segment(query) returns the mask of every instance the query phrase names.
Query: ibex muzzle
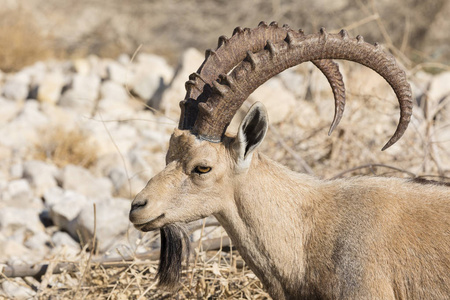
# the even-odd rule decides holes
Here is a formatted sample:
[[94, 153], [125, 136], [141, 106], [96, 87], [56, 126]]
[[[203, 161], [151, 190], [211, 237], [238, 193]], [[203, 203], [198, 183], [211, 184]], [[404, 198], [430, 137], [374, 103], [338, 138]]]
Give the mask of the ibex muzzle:
[[331, 131], [342, 117], [345, 100], [344, 86], [337, 65], [328, 59], [346, 59], [368, 66], [384, 77], [396, 93], [400, 108], [400, 121], [395, 133], [383, 149], [395, 143], [405, 131], [411, 116], [412, 103], [411, 90], [405, 75], [393, 58], [378, 47], [365, 43], [361, 37], [350, 38], [344, 30], [337, 34], [329, 34], [322, 30], [317, 34], [306, 35], [275, 23], [262, 23], [255, 29], [236, 28], [231, 38], [220, 37], [217, 50], [208, 50], [206, 60], [186, 84], [187, 94], [181, 105], [181, 116], [179, 126], [172, 135], [166, 159], [166, 168], [152, 179], [133, 201], [130, 218], [136, 228], [146, 231], [160, 228], [162, 236], [161, 260], [158, 275], [161, 285], [172, 287], [179, 281], [183, 244], [189, 242], [181, 224], [213, 214], [221, 223], [244, 259], [259, 278], [274, 299], [450, 299], [450, 191], [448, 187], [431, 184], [425, 185], [402, 179], [367, 177], [323, 181], [309, 175], [294, 173], [256, 151], [267, 133], [268, 120], [265, 108], [259, 102], [253, 105], [239, 127], [236, 138], [224, 134], [234, 114], [251, 92], [271, 77], [296, 64], [311, 60], [323, 73], [331, 84], [335, 97], [336, 112]]

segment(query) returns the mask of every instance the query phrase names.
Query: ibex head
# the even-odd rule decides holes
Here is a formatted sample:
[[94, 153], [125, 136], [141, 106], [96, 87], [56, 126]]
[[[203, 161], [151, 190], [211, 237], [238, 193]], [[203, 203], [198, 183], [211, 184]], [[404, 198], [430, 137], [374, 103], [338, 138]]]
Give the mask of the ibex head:
[[[331, 85], [335, 98], [335, 115], [330, 132], [336, 127], [343, 113], [345, 100], [343, 81], [337, 65], [329, 59], [351, 60], [369, 67], [385, 78], [392, 87], [398, 98], [400, 106], [400, 121], [396, 131], [384, 148], [389, 147], [401, 137], [406, 129], [411, 116], [412, 101], [410, 87], [406, 80], [404, 71], [399, 68], [392, 56], [382, 51], [378, 45], [372, 45], [363, 41], [362, 37], [350, 38], [345, 30], [337, 34], [329, 34], [322, 29], [320, 33], [307, 35], [300, 31], [295, 31], [286, 26], [280, 27], [275, 23], [267, 24], [263, 22], [255, 29], [235, 28], [232, 38], [220, 37], [217, 50], [206, 50], [206, 59], [196, 73], [192, 74], [186, 84], [187, 95], [181, 103], [181, 115], [179, 125], [172, 135], [166, 159], [166, 168], [150, 180], [146, 187], [136, 197], [132, 204], [130, 219], [137, 229], [147, 231], [162, 228], [163, 245], [159, 275], [161, 284], [170, 285], [179, 278], [177, 274], [172, 274], [181, 261], [181, 254], [172, 249], [173, 244], [178, 248], [182, 245], [180, 240], [185, 235], [170, 224], [184, 223], [217, 214], [231, 206], [238, 206], [236, 194], [240, 183], [259, 179], [249, 177], [249, 171], [258, 161], [255, 151], [264, 139], [268, 126], [266, 109], [259, 102], [253, 105], [242, 122], [235, 137], [226, 137], [225, 132], [235, 113], [254, 90], [270, 78], [286, 69], [310, 60], [324, 73]], [[171, 255], [179, 257], [164, 262]], [[168, 234], [173, 240], [168, 242]]]

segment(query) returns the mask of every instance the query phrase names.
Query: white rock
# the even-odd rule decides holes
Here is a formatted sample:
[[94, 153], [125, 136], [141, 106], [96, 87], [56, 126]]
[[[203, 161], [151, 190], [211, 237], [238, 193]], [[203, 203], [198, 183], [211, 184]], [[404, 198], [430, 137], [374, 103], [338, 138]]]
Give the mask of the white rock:
[[126, 103], [129, 99], [129, 95], [126, 90], [124, 86], [116, 82], [109, 80], [102, 82], [100, 89], [100, 98], [103, 99], [112, 99], [118, 102]]
[[124, 169], [119, 167], [115, 167], [109, 172], [108, 176], [113, 184], [115, 194], [117, 194], [121, 191], [124, 186], [128, 184], [128, 178], [126, 173]]
[[8, 201], [14, 201], [18, 206], [22, 206], [28, 204], [28, 202], [32, 199], [33, 195], [31, 188], [27, 180], [23, 179], [18, 179], [10, 181], [7, 187], [7, 194], [4, 195], [5, 199], [3, 200]]
[[75, 74], [73, 78], [71, 86], [62, 96], [59, 101], [59, 105], [63, 107], [73, 109], [77, 111], [78, 113], [89, 114], [92, 112], [96, 104], [99, 93], [100, 84], [101, 80], [99, 76], [91, 74], [92, 75], [85, 75]]
[[114, 140], [114, 143], [121, 153], [126, 153], [135, 145], [138, 138], [137, 130], [132, 126], [128, 124], [124, 123], [119, 123], [117, 127], [113, 128], [110, 133]]
[[96, 111], [101, 114], [101, 118], [98, 114], [94, 117], [101, 120], [101, 119], [110, 121], [113, 120], [124, 120], [131, 119], [129, 120], [135, 119], [135, 109], [127, 103], [111, 98], [105, 98], [100, 100]]
[[125, 66], [131, 63], [131, 59], [129, 55], [127, 54], [120, 54], [117, 59], [117, 62]]
[[45, 202], [45, 206], [48, 208], [60, 202], [62, 198], [67, 194], [65, 193], [74, 193], [71, 191], [66, 191], [61, 188], [58, 186], [48, 190], [44, 193], [43, 198]]
[[186, 93], [185, 86], [185, 82], [189, 79], [189, 75], [198, 69], [204, 60], [204, 55], [194, 48], [190, 48], [184, 52], [181, 58], [181, 61], [177, 68], [176, 74], [174, 78], [171, 82], [169, 87], [163, 92], [160, 108], [167, 115], [174, 119], [180, 118], [179, 117], [180, 112], [179, 103], [182, 99], [183, 100]]
[[[349, 93], [357, 93], [361, 95], [375, 95], [380, 98], [389, 99], [395, 99], [395, 95], [392, 90], [392, 89], [387, 83], [384, 78], [380, 76], [372, 70], [363, 66], [356, 64], [347, 65], [351, 68], [347, 73], [348, 74], [344, 78], [345, 83]], [[328, 83], [328, 88], [331, 93], [331, 89]], [[313, 101], [316, 101], [315, 97]], [[321, 73], [322, 77], [324, 77]]]
[[425, 94], [428, 90], [433, 77], [432, 75], [423, 71], [420, 71], [413, 75], [409, 81], [411, 85], [412, 91], [413, 96], [416, 98], [420, 97]]
[[48, 68], [47, 67], [47, 63], [40, 61], [38, 61], [32, 65], [28, 66], [21, 70], [18, 74], [20, 74], [29, 79], [29, 84], [32, 86], [42, 81], [42, 80], [47, 73]]
[[112, 188], [113, 190], [112, 183], [106, 178], [98, 178], [94, 176], [86, 169], [82, 167], [78, 166], [71, 165], [67, 165], [63, 170], [62, 177], [62, 185], [64, 189], [73, 190], [80, 194], [90, 197], [99, 199], [103, 198], [107, 198], [111, 196]]
[[80, 246], [79, 243], [74, 240], [68, 233], [60, 231], [56, 231], [51, 238], [52, 243], [57, 247], [62, 246], [67, 246], [75, 250], [80, 250]]
[[61, 95], [62, 89], [66, 83], [63, 74], [59, 72], [52, 72], [46, 74], [40, 83], [37, 88], [38, 89], [37, 94], [37, 101], [48, 103], [53, 105], [57, 103]]
[[174, 72], [172, 68], [168, 65], [166, 60], [162, 57], [157, 55], [146, 53], [139, 53], [136, 59], [137, 64], [139, 69], [143, 70], [147, 69], [149, 72], [153, 73], [158, 74], [158, 76], [162, 78], [166, 84], [172, 79]]
[[439, 101], [446, 97], [450, 96], [450, 84], [449, 86], [450, 78], [450, 72], [443, 72], [433, 77], [428, 92], [428, 96], [435, 101]]
[[20, 107], [18, 103], [14, 101], [9, 100], [2, 97], [0, 97], [0, 108], [1, 106], [0, 113], [0, 125], [6, 124], [12, 120], [16, 117], [20, 110]]
[[[46, 103], [41, 103], [40, 107], [43, 114], [48, 118], [49, 122], [53, 128], [57, 127], [59, 129], [69, 132], [73, 130], [78, 131], [80, 124], [80, 119], [85, 120], [84, 116], [80, 117], [80, 115], [75, 111], [68, 110], [61, 107]], [[51, 132], [55, 132], [55, 130], [48, 130]]]
[[[4, 173], [0, 172], [0, 208], [1, 206], [1, 202], [5, 201], [4, 200], [4, 194], [6, 194], [6, 192], [8, 184], [8, 180], [2, 177], [5, 176], [5, 177], [7, 176], [2, 174]], [[1, 168], [0, 170], [1, 172]]]
[[87, 75], [89, 74], [91, 70], [91, 66], [90, 62], [86, 59], [82, 58], [78, 59], [76, 59], [72, 62], [74, 70], [79, 74], [83, 75]]
[[33, 232], [38, 232], [44, 230], [44, 227], [39, 218], [40, 211], [32, 208], [24, 207], [20, 208], [14, 207], [4, 207], [0, 212], [0, 230], [9, 229], [26, 228]]
[[62, 229], [67, 230], [69, 222], [75, 219], [81, 210], [87, 205], [91, 202], [85, 196], [80, 194], [73, 191], [66, 191], [58, 187], [56, 187], [47, 191], [44, 195], [45, 204], [49, 210], [50, 217], [56, 226]]
[[153, 169], [146, 159], [144, 158], [149, 155], [142, 149], [133, 149], [133, 150], [129, 152], [128, 156], [130, 160], [131, 165], [133, 169], [134, 173], [139, 174], [145, 177], [146, 178], [151, 178], [154, 174]]
[[18, 130], [22, 129], [22, 128], [27, 130], [30, 129], [37, 129], [42, 128], [47, 125], [48, 125], [49, 121], [48, 117], [40, 111], [40, 104], [35, 100], [27, 100], [24, 104], [22, 109], [15, 119], [11, 122], [9, 124], [16, 126]]
[[40, 111], [38, 101], [33, 100], [26, 101], [22, 110], [15, 119], [1, 127], [0, 125], [0, 133], [1, 139], [0, 143], [13, 149], [16, 154], [22, 155], [29, 151], [31, 146], [39, 142], [42, 138], [40, 130], [48, 125], [49, 119]]
[[145, 101], [149, 101], [158, 89], [162, 85], [164, 84], [164, 80], [159, 74], [151, 72], [147, 70], [146, 71], [142, 71], [135, 75], [132, 82], [130, 84], [132, 87], [132, 92], [140, 98]]
[[146, 138], [146, 142], [157, 145], [160, 147], [164, 147], [169, 141], [171, 135], [163, 131], [160, 131], [152, 129], [145, 129], [141, 131], [142, 136]]
[[22, 101], [26, 99], [28, 95], [29, 91], [30, 78], [27, 74], [19, 73], [14, 76], [8, 79], [3, 86], [2, 91], [2, 95], [9, 99], [17, 101]]
[[[97, 243], [100, 251], [106, 251], [111, 245], [115, 243], [116, 239], [124, 234], [129, 226], [128, 215], [130, 207], [130, 200], [115, 198], [100, 200], [96, 204], [96, 232]], [[85, 207], [74, 221], [70, 225], [69, 232], [73, 235], [77, 233], [81, 235], [83, 241], [88, 241], [94, 237], [94, 212], [93, 207]]]
[[22, 178], [23, 176], [23, 164], [21, 163], [14, 163], [16, 164], [12, 164], [9, 169], [9, 173], [11, 178], [14, 179]]
[[23, 244], [23, 241], [17, 241], [13, 239], [2, 237], [4, 238], [0, 238], [0, 253], [1, 261], [4, 262], [7, 260], [11, 259], [13, 257], [23, 257], [30, 254], [30, 250], [26, 248]]
[[[92, 137], [97, 144], [97, 154], [102, 155], [107, 153], [116, 152], [125, 153], [129, 151], [136, 143], [139, 139], [138, 133], [135, 127], [130, 124], [123, 122], [106, 122], [104, 126], [99, 127], [89, 126], [91, 127], [83, 126], [88, 130], [92, 130]], [[99, 121], [96, 125], [102, 125]], [[107, 128], [108, 132], [105, 131], [105, 127]]]
[[40, 212], [44, 207], [41, 199], [37, 197], [34, 197], [32, 188], [26, 179], [15, 179], [8, 181], [0, 181], [0, 201], [3, 206], [13, 207], [20, 208], [26, 207], [30, 209], [34, 209], [36, 212]]
[[130, 97], [128, 93], [125, 88], [121, 85], [115, 82], [109, 80], [104, 82], [103, 82], [100, 90], [101, 98], [98, 103], [97, 111], [101, 113], [101, 117], [99, 116], [95, 118], [99, 119], [118, 120], [130, 119], [134, 119], [135, 109], [136, 105], [134, 105], [129, 101]]
[[36, 233], [32, 236], [26, 239], [23, 245], [30, 249], [44, 250], [48, 247], [50, 239], [50, 235], [49, 237], [45, 232], [41, 231]]
[[[137, 121], [133, 123], [134, 127], [139, 130], [142, 135], [144, 131], [154, 132], [154, 135], [159, 135], [164, 134], [169, 137], [172, 133], [174, 128], [178, 126], [178, 122], [173, 119], [170, 119], [163, 115], [156, 115], [149, 110], [139, 110], [134, 113], [134, 117]], [[152, 136], [152, 132], [147, 135]], [[179, 111], [177, 117], [179, 119]], [[165, 141], [168, 142], [168, 140]]]
[[49, 119], [40, 109], [40, 103], [35, 100], [27, 100], [24, 105], [21, 112], [17, 117], [15, 121], [29, 126], [36, 127], [42, 127], [48, 125]]
[[48, 164], [42, 161], [31, 160], [24, 163], [24, 177], [29, 181], [31, 185], [34, 189], [36, 195], [40, 197], [49, 189], [53, 187], [57, 186], [56, 177], [58, 170], [56, 166]]
[[123, 166], [123, 163], [122, 156], [116, 152], [112, 152], [104, 155], [99, 156], [94, 166], [91, 167], [90, 170], [95, 176], [100, 177], [107, 177], [111, 171], [112, 170], [118, 166]]
[[279, 78], [282, 82], [285, 88], [291, 92], [297, 98], [304, 98], [309, 83], [308, 82], [304, 75], [296, 71], [294, 67], [290, 69], [286, 70], [278, 75], [277, 78]]
[[136, 63], [132, 67], [133, 72], [131, 76], [128, 76], [129, 80], [125, 83], [128, 84], [132, 92], [140, 98], [147, 102], [152, 99], [156, 92], [165, 87], [171, 79], [173, 75], [173, 70], [167, 63], [165, 59], [159, 56], [152, 54], [140, 53], [136, 59]]
[[[14, 281], [12, 280], [7, 280], [2, 283], [2, 288], [6, 295], [11, 299], [21, 300], [24, 299], [29, 299], [33, 298], [36, 294], [37, 293], [27, 286], [25, 282], [21, 279], [15, 279]], [[18, 283], [18, 281], [21, 281], [21, 284]]]
[[106, 78], [107, 76], [107, 66], [109, 62], [113, 61], [112, 59], [106, 58], [99, 58], [98, 56], [94, 55], [89, 55], [88, 58], [89, 63], [91, 67], [91, 69], [90, 74], [94, 74], [100, 77], [101, 78]]
[[[249, 96], [249, 104], [258, 101], [262, 102], [265, 106], [269, 115], [269, 119], [271, 124], [282, 122], [288, 115], [296, 105], [296, 98], [291, 92], [287, 91], [283, 84], [281, 80], [277, 78], [273, 78], [261, 86], [256, 90]], [[247, 108], [244, 104], [241, 111], [241, 115], [237, 114], [238, 116], [234, 123], [238, 125], [242, 119], [242, 114], [246, 114], [248, 110], [248, 105]]]
[[112, 81], [122, 85], [125, 85], [129, 79], [130, 75], [131, 76], [130, 72], [123, 64], [113, 61], [114, 62], [110, 62], [107, 66], [107, 78]]
[[[79, 260], [80, 248], [79, 246], [76, 248], [63, 244], [62, 245], [56, 246], [50, 250], [49, 255], [46, 256], [49, 257], [47, 256], [57, 257], [63, 259], [75, 261], [73, 260]], [[56, 282], [55, 282], [56, 285], [60, 283]]]

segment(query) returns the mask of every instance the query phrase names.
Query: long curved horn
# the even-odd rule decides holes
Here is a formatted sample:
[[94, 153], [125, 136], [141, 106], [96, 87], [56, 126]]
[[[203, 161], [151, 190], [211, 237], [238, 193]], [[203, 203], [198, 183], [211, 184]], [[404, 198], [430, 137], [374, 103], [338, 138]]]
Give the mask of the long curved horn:
[[219, 80], [213, 82], [213, 92], [207, 101], [198, 105], [199, 111], [197, 119], [192, 130], [199, 138], [218, 143], [222, 138], [228, 125], [236, 112], [249, 95], [259, 86], [270, 78], [286, 69], [306, 61], [312, 61], [322, 59], [341, 59], [353, 61], [371, 68], [385, 79], [392, 87], [398, 99], [400, 106], [400, 119], [396, 131], [382, 150], [386, 149], [396, 142], [404, 133], [410, 120], [412, 112], [412, 96], [410, 86], [406, 79], [406, 73], [397, 65], [393, 56], [381, 50], [378, 44], [372, 45], [365, 42], [361, 36], [351, 39], [346, 31], [342, 30], [339, 34], [329, 34], [322, 28], [318, 34], [302, 35], [288, 33], [286, 39], [277, 43], [267, 42], [265, 48], [257, 53], [247, 52], [247, 57], [228, 74], [219, 74]]
[[[179, 129], [191, 129], [196, 119], [198, 111], [197, 103], [207, 100], [212, 92], [211, 88], [213, 81], [217, 80], [219, 74], [226, 74], [231, 70], [246, 57], [248, 50], [254, 53], [263, 50], [267, 40], [278, 42], [284, 40], [288, 33], [300, 35], [304, 35], [302, 31], [296, 32], [285, 25], [280, 28], [276, 22], [268, 24], [261, 21], [257, 28], [251, 29], [238, 27], [234, 29], [232, 37], [228, 38], [224, 36], [219, 37], [217, 50], [206, 49], [204, 61], [196, 73], [191, 74], [186, 84], [186, 93], [185, 100], [180, 102], [181, 111], [181, 115], [179, 123]], [[335, 101], [335, 115], [329, 133], [337, 126], [343, 114], [345, 103], [345, 90], [342, 76], [339, 70], [338, 65], [330, 60], [313, 60], [313, 64], [321, 70], [329, 82], [333, 90]]]

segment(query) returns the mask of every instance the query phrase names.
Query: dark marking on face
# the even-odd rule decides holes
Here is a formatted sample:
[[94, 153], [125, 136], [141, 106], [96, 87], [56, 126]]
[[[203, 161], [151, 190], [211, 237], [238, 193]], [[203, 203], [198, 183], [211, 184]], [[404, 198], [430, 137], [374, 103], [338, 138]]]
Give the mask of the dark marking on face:
[[186, 263], [187, 265], [188, 263], [190, 252], [190, 242], [189, 237], [185, 228], [183, 225], [177, 223], [173, 224], [167, 225], [160, 229], [161, 239], [160, 261], [157, 276], [159, 281], [158, 286], [165, 289], [172, 290], [178, 286], [181, 276], [183, 258], [185, 255]]

